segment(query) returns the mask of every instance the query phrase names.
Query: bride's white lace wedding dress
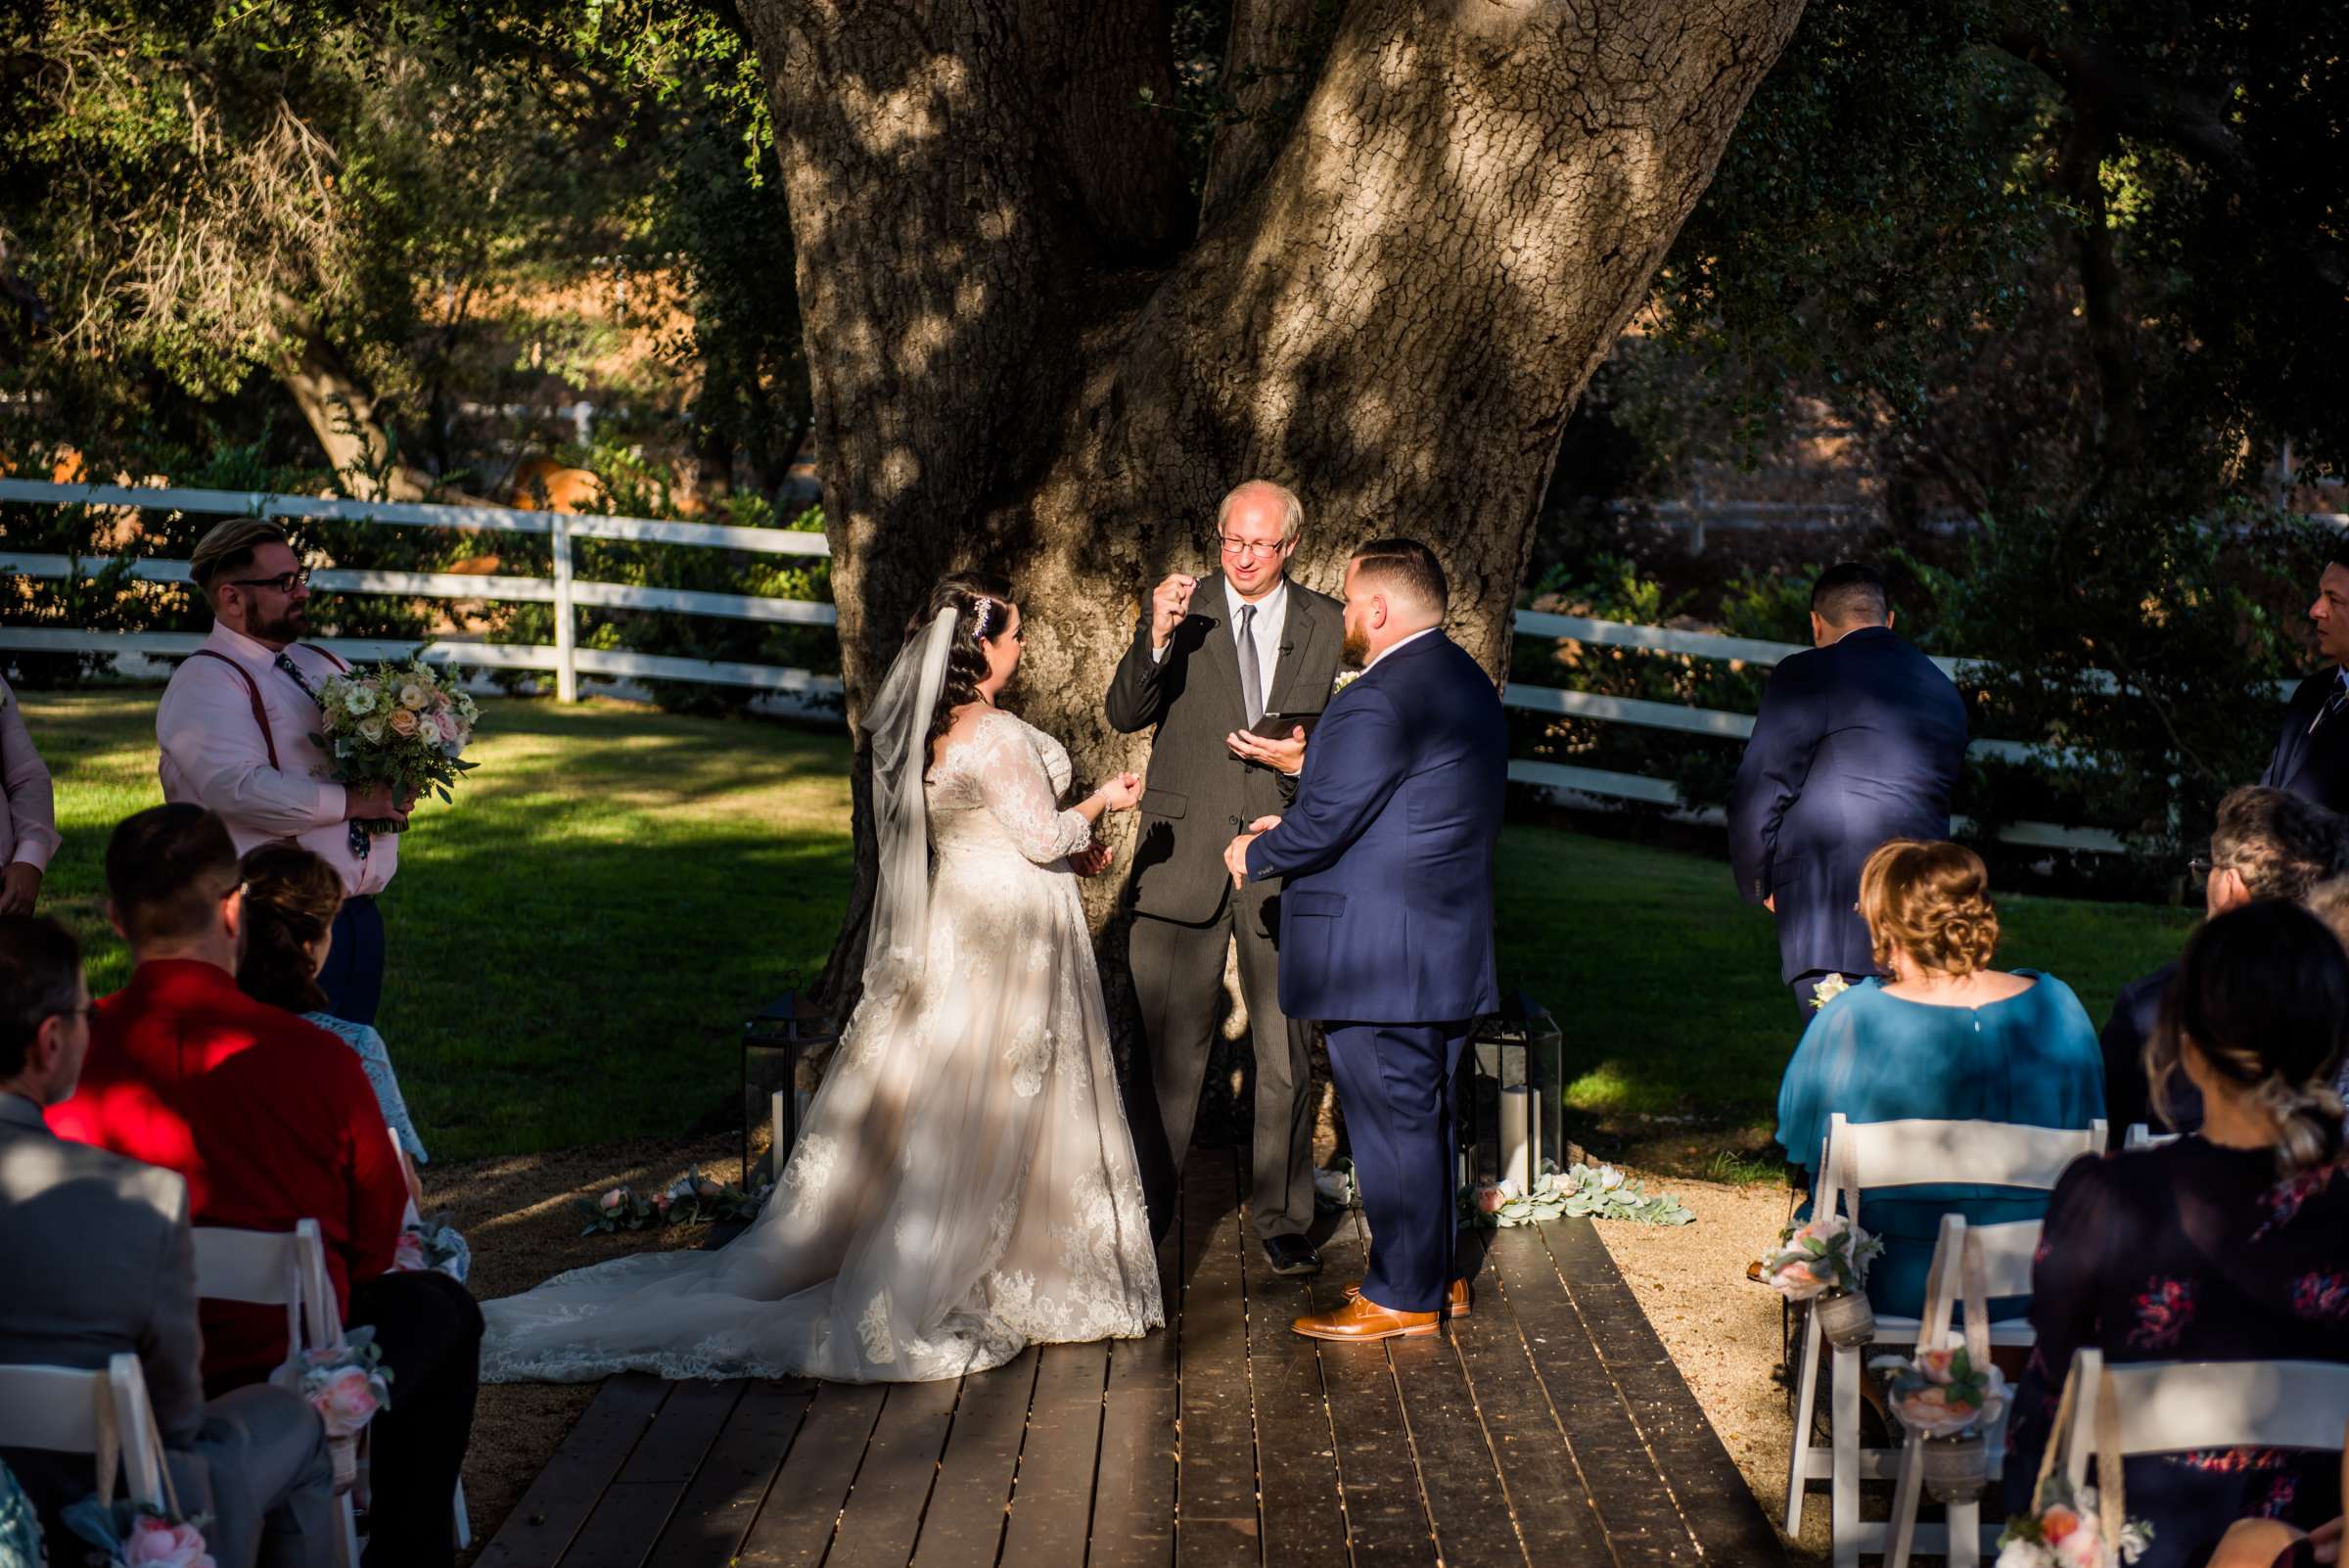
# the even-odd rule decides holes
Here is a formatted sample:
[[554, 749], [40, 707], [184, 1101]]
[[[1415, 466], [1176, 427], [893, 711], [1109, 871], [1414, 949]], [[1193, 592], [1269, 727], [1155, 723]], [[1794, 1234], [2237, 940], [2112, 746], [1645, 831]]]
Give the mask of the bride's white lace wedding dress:
[[[898, 943], [867, 960], [867, 991], [813, 1100], [777, 1190], [753, 1227], [720, 1252], [636, 1255], [561, 1275], [530, 1293], [485, 1305], [484, 1381], [579, 1380], [634, 1368], [672, 1378], [801, 1375], [858, 1381], [934, 1380], [1001, 1364], [1027, 1344], [1137, 1336], [1164, 1321], [1157, 1270], [1131, 1141], [1114, 1074], [1101, 991], [1076, 881], [1064, 858], [1090, 842], [1085, 818], [1055, 807], [1072, 774], [1065, 748], [1010, 714], [991, 711], [949, 745], [921, 785], [918, 765], [876, 763], [877, 788], [894, 771], [936, 853], [927, 888], [912, 887], [920, 828], [897, 860], [898, 909], [876, 914], [874, 943]], [[918, 700], [902, 724], [927, 751]], [[892, 893], [886, 837], [882, 899]]]

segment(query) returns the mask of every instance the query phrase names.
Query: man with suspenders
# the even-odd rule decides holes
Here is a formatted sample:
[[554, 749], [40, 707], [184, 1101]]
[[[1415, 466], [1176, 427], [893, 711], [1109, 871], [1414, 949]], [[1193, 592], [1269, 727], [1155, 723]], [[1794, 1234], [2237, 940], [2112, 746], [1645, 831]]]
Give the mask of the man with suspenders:
[[398, 838], [367, 835], [352, 819], [402, 818], [414, 799], [394, 800], [385, 785], [351, 788], [331, 781], [328, 759], [318, 743], [318, 695], [327, 680], [349, 667], [330, 651], [298, 640], [306, 633], [306, 574], [282, 528], [260, 519], [224, 522], [205, 534], [189, 561], [193, 581], [214, 609], [214, 627], [202, 648], [175, 671], [159, 706], [160, 777], [166, 801], [199, 804], [226, 820], [239, 855], [262, 843], [289, 839], [317, 853], [342, 874], [346, 894], [320, 980], [335, 1017], [372, 1024], [380, 1002], [385, 957], [384, 922], [374, 900], [396, 871]]

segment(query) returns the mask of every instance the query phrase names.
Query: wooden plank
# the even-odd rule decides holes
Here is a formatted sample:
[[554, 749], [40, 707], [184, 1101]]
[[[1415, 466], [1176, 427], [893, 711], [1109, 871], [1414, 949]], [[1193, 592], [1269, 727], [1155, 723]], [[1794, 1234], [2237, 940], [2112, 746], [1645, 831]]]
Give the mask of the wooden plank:
[[667, 1398], [671, 1386], [645, 1374], [631, 1373], [608, 1379], [557, 1451], [477, 1560], [483, 1568], [551, 1568], [563, 1557]]
[[743, 1383], [695, 1380], [674, 1383], [608, 1491], [595, 1506], [578, 1539], [563, 1558], [564, 1568], [639, 1568], [668, 1524], [687, 1486], [742, 1394]]
[[994, 1563], [999, 1552], [1036, 1370], [1037, 1353], [1033, 1347], [1000, 1368], [963, 1379], [950, 1432], [912, 1558], [914, 1568], [958, 1568]]
[[1179, 1215], [1159, 1249], [1160, 1280], [1167, 1326], [1138, 1340], [1113, 1341], [1105, 1398], [1100, 1459], [1097, 1472], [1089, 1568], [1171, 1568], [1174, 1554], [1179, 1407], [1179, 1358], [1183, 1227]]
[[1696, 1540], [1710, 1558], [1739, 1563], [1770, 1564], [1785, 1562], [1782, 1540], [1692, 1395], [1589, 1220], [1564, 1220], [1540, 1227], [1561, 1275]]
[[1272, 1273], [1253, 1233], [1244, 1235], [1240, 1250], [1247, 1304], [1250, 1376], [1255, 1405], [1265, 1560], [1284, 1568], [1346, 1568], [1350, 1560], [1329, 1407], [1322, 1381], [1317, 1343], [1293, 1332], [1293, 1319], [1315, 1310], [1313, 1292], [1303, 1280]]
[[648, 1560], [648, 1568], [703, 1568], [726, 1562], [736, 1554], [777, 1472], [791, 1451], [817, 1388], [811, 1380], [792, 1380], [749, 1384], [691, 1480]]
[[1574, 1455], [1551, 1410], [1497, 1273], [1480, 1281], [1473, 1314], [1453, 1320], [1451, 1330], [1499, 1465], [1506, 1495], [1528, 1556], [1537, 1563], [1609, 1564], [1613, 1558], [1601, 1521], [1591, 1504]]
[[1390, 1354], [1441, 1561], [1449, 1568], [1531, 1568], [1509, 1502], [1499, 1464], [1450, 1336], [1394, 1340]]
[[1002, 1545], [1003, 1561], [1021, 1564], [1084, 1563], [1089, 1532], [1108, 1361], [1105, 1343], [1049, 1345], [1042, 1348]]
[[[1434, 1543], [1386, 1344], [1353, 1345], [1321, 1342], [1316, 1348], [1334, 1434], [1342, 1502], [1356, 1568], [1387, 1568], [1388, 1564], [1424, 1568], [1434, 1560]], [[1367, 1261], [1366, 1234], [1358, 1215], [1350, 1215], [1321, 1250], [1325, 1270], [1309, 1284], [1315, 1312], [1333, 1311], [1341, 1304], [1343, 1287], [1362, 1279]]]
[[827, 1563], [842, 1568], [906, 1568], [938, 1472], [940, 1456], [945, 1445], [960, 1384], [959, 1379], [893, 1385], [869, 1441]]
[[1181, 1198], [1186, 1238], [1200, 1238], [1197, 1266], [1186, 1251], [1187, 1285], [1181, 1320], [1178, 1476], [1175, 1557], [1178, 1568], [1210, 1568], [1260, 1562], [1255, 1432], [1248, 1375], [1246, 1307], [1239, 1255], [1242, 1227], [1233, 1151], [1193, 1148], [1187, 1161]]
[[839, 1519], [890, 1385], [820, 1384], [791, 1448], [746, 1536], [736, 1561], [740, 1568], [814, 1568], [829, 1550]]
[[1646, 1447], [1535, 1227], [1523, 1226], [1497, 1231], [1487, 1262], [1523, 1337], [1529, 1355], [1613, 1548], [1615, 1559], [1625, 1568], [1697, 1561], [1697, 1549]]

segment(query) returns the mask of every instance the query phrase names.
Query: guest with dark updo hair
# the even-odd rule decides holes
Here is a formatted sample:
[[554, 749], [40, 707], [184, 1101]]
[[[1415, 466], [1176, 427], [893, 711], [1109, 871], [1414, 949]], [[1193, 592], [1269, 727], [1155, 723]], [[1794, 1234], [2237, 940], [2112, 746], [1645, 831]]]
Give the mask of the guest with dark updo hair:
[[[2171, 1142], [2074, 1163], [2052, 1193], [2034, 1274], [2036, 1347], [2015, 1405], [2006, 1469], [2010, 1507], [2035, 1477], [2060, 1389], [2077, 1349], [2097, 1346], [2107, 1361], [2349, 1360], [2349, 1162], [2343, 1154], [2343, 1105], [2332, 1079], [2349, 1045], [2349, 955], [2320, 920], [2293, 902], [2258, 900], [2208, 920], [2188, 941], [2145, 1056], [2157, 1098], [2163, 1079], [2182, 1073], [2203, 1095], [2200, 1129]], [[2154, 1525], [2153, 1543], [2136, 1568], [2176, 1568], [2204, 1562], [2234, 1520], [2257, 1517], [2314, 1530], [2341, 1512], [2337, 1454], [2269, 1449], [2221, 1449], [2126, 1460], [2126, 1510]]]
[[[1981, 1121], [2060, 1129], [2087, 1129], [2102, 1112], [2102, 1069], [2096, 1032], [2076, 996], [2060, 979], [2032, 970], [1993, 970], [2001, 927], [1982, 859], [1958, 843], [1894, 840], [1873, 851], [1861, 871], [1859, 900], [1879, 976], [1836, 992], [1820, 1005], [1783, 1078], [1778, 1102], [1778, 1142], [1816, 1180], [1822, 1140], [1834, 1112], [1857, 1124], [1911, 1119]], [[2048, 1200], [2042, 1191], [1953, 1184], [1906, 1186], [1882, 1198], [1861, 1193], [1861, 1226], [1886, 1244], [1867, 1278], [1867, 1294], [1879, 1313], [1917, 1316], [1942, 1216], [1953, 1211], [1976, 1225], [2038, 1219]], [[1993, 1316], [2016, 1316], [2020, 1304], [1993, 1302]]]
[[372, 1025], [340, 1019], [327, 1012], [327, 997], [317, 978], [331, 954], [333, 924], [345, 897], [342, 876], [318, 855], [290, 842], [260, 846], [244, 856], [240, 868], [243, 884], [242, 941], [237, 973], [238, 988], [254, 999], [296, 1013], [344, 1041], [357, 1054], [389, 1126], [399, 1140], [410, 1193], [420, 1213], [424, 1206], [420, 1181], [414, 1167], [430, 1160], [405, 1102], [383, 1038]]

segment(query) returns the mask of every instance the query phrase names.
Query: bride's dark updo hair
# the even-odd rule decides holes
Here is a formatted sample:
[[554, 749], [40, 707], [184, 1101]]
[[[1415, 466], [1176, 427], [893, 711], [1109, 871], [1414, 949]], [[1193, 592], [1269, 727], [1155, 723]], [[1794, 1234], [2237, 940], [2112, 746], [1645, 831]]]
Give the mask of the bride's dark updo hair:
[[989, 666], [981, 641], [999, 636], [1009, 623], [1013, 601], [1009, 581], [993, 575], [968, 572], [948, 575], [935, 584], [924, 606], [914, 615], [907, 627], [908, 643], [926, 634], [939, 613], [950, 607], [959, 613], [949, 648], [944, 683], [925, 743], [932, 746], [950, 727], [952, 712], [961, 705], [980, 700], [979, 685], [988, 677]]

